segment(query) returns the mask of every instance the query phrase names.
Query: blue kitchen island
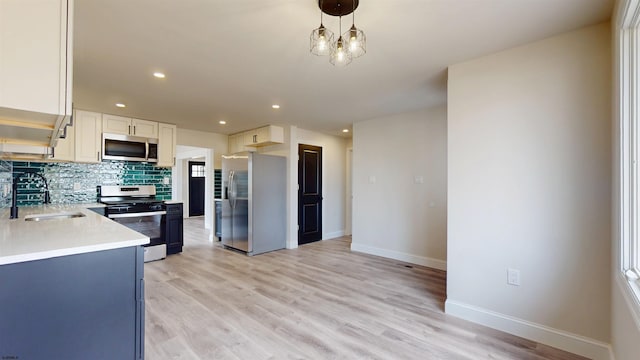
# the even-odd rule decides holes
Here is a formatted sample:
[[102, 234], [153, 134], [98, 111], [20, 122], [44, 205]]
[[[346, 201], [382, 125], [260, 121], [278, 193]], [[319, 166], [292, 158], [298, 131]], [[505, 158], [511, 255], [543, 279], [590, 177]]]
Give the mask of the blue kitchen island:
[[[143, 244], [148, 243], [149, 238], [85, 209], [73, 209], [74, 214], [82, 213], [84, 217], [30, 222], [21, 218], [13, 220], [0, 220], [0, 359], [144, 359], [144, 293]], [[46, 210], [51, 213], [50, 209], [30, 209], [31, 212]]]

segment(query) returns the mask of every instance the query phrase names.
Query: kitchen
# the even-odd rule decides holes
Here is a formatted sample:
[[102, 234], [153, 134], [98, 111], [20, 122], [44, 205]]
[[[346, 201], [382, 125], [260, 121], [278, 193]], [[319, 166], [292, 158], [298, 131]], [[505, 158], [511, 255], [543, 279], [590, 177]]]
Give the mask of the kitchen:
[[[447, 178], [447, 118], [447, 66], [591, 25], [598, 34], [606, 32], [599, 24], [610, 19], [611, 2], [572, 3], [555, 11], [556, 23], [543, 15], [550, 4], [495, 5], [507, 9], [511, 16], [495, 17], [495, 7], [479, 8], [467, 1], [455, 11], [445, 5], [409, 1], [400, 7], [371, 0], [371, 6], [363, 1], [354, 20], [367, 31], [371, 43], [367, 54], [344, 69], [336, 69], [324, 59], [307, 53], [308, 32], [321, 21], [313, 3], [242, 1], [226, 6], [214, 2], [199, 12], [188, 6], [111, 1], [108, 5], [76, 0], [73, 39], [73, 66], [73, 109], [177, 126], [175, 130], [176, 156], [183, 164], [159, 175], [146, 173], [147, 169], [129, 169], [143, 174], [128, 174], [155, 177], [162, 197], [181, 200], [179, 187], [188, 157], [177, 154], [178, 145], [203, 148], [208, 178], [213, 178], [213, 171], [221, 167], [222, 155], [228, 152], [232, 135], [269, 125], [282, 126], [284, 143], [257, 148], [258, 153], [286, 156], [287, 162], [286, 248], [298, 247], [297, 160], [299, 143], [323, 147], [322, 235], [326, 240], [350, 233], [350, 201], [353, 197], [354, 237], [350, 249], [416, 265], [455, 272], [461, 271], [459, 253], [449, 251], [447, 233], [447, 185], [458, 177]], [[571, 307], [571, 317], [560, 325], [548, 320], [553, 310], [541, 305], [544, 320], [524, 311], [540, 303], [512, 305], [523, 312], [510, 313], [508, 309], [483, 305], [497, 312], [608, 343], [607, 330], [591, 332], [571, 322], [575, 317], [590, 323], [609, 308], [603, 299], [594, 312]], [[52, 199], [95, 197], [95, 186], [78, 178], [64, 183], [66, 193], [52, 188]], [[399, 40], [404, 33], [449, 34], [451, 38], [423, 40], [432, 45], [417, 49]], [[60, 62], [49, 67], [46, 75], [29, 73], [19, 80], [57, 79], [53, 93], [61, 94]], [[213, 189], [205, 190], [205, 237], [210, 238], [214, 223]], [[6, 170], [16, 164], [0, 160], [0, 200], [8, 209]], [[24, 90], [28, 95], [15, 96], [17, 100], [33, 99], [43, 87], [18, 81], [12, 94]], [[60, 106], [60, 96], [56, 96], [56, 114], [71, 115], [72, 108]], [[381, 26], [395, 12], [405, 23]], [[580, 250], [583, 261], [600, 262], [599, 256]], [[337, 32], [338, 20], [325, 15], [324, 24]], [[48, 132], [64, 132], [64, 126], [55, 119]], [[85, 162], [98, 155], [87, 141]], [[50, 31], [38, 37], [52, 39], [61, 55], [60, 43]], [[28, 137], [40, 123], [18, 132], [19, 137]], [[388, 202], [389, 191], [398, 191], [399, 202]], [[18, 44], [2, 43], [20, 50], [27, 41], [21, 38]], [[434, 13], [433, 22], [423, 21], [422, 15]], [[605, 279], [594, 283], [602, 289], [609, 288]], [[464, 277], [454, 276], [446, 280], [459, 284]], [[96, 164], [78, 166], [99, 172]], [[343, 29], [351, 25], [352, 19], [343, 18]], [[502, 24], [503, 28], [490, 30], [488, 24]], [[576, 42], [592, 33], [575, 34]], [[182, 84], [181, 91], [170, 90], [173, 84]], [[513, 18], [530, 27], [508, 23]], [[587, 342], [588, 348], [602, 349], [599, 345]], [[495, 263], [508, 268], [505, 258]], [[183, 259], [185, 252], [167, 259]], [[154, 77], [154, 72], [162, 72], [166, 78]], [[10, 19], [2, 18], [0, 24], [11, 24]], [[541, 17], [550, 24], [539, 27]], [[386, 45], [372, 46], [383, 38]], [[391, 66], [380, 72], [380, 63]], [[446, 43], [465, 45], [447, 48]], [[2, 127], [0, 135], [12, 131]], [[555, 293], [574, 297], [558, 289]], [[564, 254], [571, 264], [574, 256]], [[405, 154], [417, 154], [412, 161]], [[415, 33], [412, 25], [424, 30]], [[172, 14], [170, 22], [162, 14]], [[186, 65], [173, 58], [188, 60]], [[400, 60], [392, 54], [405, 54]], [[90, 29], [102, 29], [100, 35]], [[520, 258], [514, 250], [508, 254]]]

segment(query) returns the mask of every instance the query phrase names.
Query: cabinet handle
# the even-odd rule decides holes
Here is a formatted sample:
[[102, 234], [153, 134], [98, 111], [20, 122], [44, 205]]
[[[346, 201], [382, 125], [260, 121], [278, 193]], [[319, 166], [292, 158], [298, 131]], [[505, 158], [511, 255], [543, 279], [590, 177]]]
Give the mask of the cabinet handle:
[[133, 129], [133, 135], [136, 135], [136, 127], [134, 124]]
[[173, 157], [173, 166], [177, 165], [176, 164], [176, 157]]
[[100, 159], [100, 153], [98, 150], [97, 155], [97, 160], [99, 163]]
[[257, 143], [257, 135], [253, 135], [253, 143]]
[[128, 128], [128, 133], [131, 134], [132, 134], [131, 131], [131, 125], [129, 125]]

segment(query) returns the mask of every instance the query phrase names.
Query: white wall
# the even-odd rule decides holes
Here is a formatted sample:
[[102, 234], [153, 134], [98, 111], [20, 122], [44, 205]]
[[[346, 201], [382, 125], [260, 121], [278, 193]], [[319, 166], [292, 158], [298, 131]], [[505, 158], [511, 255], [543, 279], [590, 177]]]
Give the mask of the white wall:
[[[203, 148], [181, 145], [177, 145], [176, 150], [176, 165], [174, 169], [174, 177], [176, 180], [172, 189], [172, 199], [178, 200], [182, 202], [184, 207], [183, 215], [184, 219], [189, 217], [189, 161], [201, 161], [205, 162], [205, 179], [207, 179], [205, 185], [205, 197], [207, 191], [206, 186], [213, 186], [213, 174], [208, 171], [213, 161], [213, 154], [210, 154], [211, 149], [207, 148]], [[205, 228], [209, 228], [207, 222], [208, 215], [205, 209]], [[207, 156], [212, 158], [207, 162]], [[212, 187], [209, 191], [213, 191]]]
[[227, 135], [177, 128], [177, 144], [179, 148], [186, 150], [176, 154], [177, 162], [173, 172], [173, 178], [172, 199], [179, 201], [183, 201], [185, 207], [184, 212], [188, 214], [188, 196], [184, 196], [186, 187], [188, 183], [184, 176], [185, 173], [188, 169], [185, 159], [195, 156], [204, 157], [205, 165], [205, 228], [210, 230], [209, 240], [213, 240], [214, 236], [215, 218], [214, 207], [213, 168], [221, 168], [221, 155], [227, 153], [228, 147], [228, 139]]
[[629, 307], [636, 306], [631, 299], [631, 294], [623, 289], [628, 285], [624, 283], [627, 280], [620, 280], [613, 284], [612, 291], [612, 346], [616, 360], [634, 360], [640, 357], [640, 330], [638, 327], [638, 318], [637, 320]]
[[298, 165], [297, 158], [298, 144], [305, 144], [323, 147], [323, 207], [322, 211], [323, 221], [322, 227], [323, 239], [329, 239], [344, 235], [345, 227], [345, 194], [346, 162], [345, 158], [347, 139], [298, 128], [294, 126], [287, 126], [284, 131], [285, 143], [258, 149], [262, 153], [283, 156], [287, 156], [288, 180], [287, 188], [288, 194], [287, 202], [288, 213], [287, 248], [294, 248], [298, 247], [297, 230], [298, 217], [297, 210], [297, 200]]
[[365, 121], [354, 124], [353, 137], [353, 203], [352, 250], [364, 252], [442, 269], [446, 269], [446, 214], [447, 204], [446, 195], [447, 137], [446, 108], [442, 106], [426, 110]]
[[[610, 339], [611, 155], [611, 34], [608, 22], [449, 67], [448, 89], [448, 271], [446, 312], [597, 359], [607, 358]], [[507, 267], [521, 270], [521, 286], [507, 285]]]
[[178, 128], [177, 133], [177, 145], [183, 145], [202, 148], [214, 149], [214, 168], [218, 169], [221, 168], [221, 155], [228, 153], [228, 135], [192, 130]]

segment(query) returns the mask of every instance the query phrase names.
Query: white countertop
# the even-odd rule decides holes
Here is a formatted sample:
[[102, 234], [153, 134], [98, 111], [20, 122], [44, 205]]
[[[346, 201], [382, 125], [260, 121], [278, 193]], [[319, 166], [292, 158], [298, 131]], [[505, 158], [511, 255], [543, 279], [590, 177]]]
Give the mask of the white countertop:
[[[150, 238], [87, 209], [89, 207], [100, 207], [105, 206], [100, 204], [74, 204], [66, 205], [25, 206], [19, 208], [19, 219], [8, 220], [9, 209], [1, 209], [0, 214], [0, 265], [16, 263], [105, 250], [148, 244]], [[39, 221], [24, 221], [25, 216], [37, 214], [46, 214], [73, 213], [80, 212], [86, 215], [85, 217]]]

